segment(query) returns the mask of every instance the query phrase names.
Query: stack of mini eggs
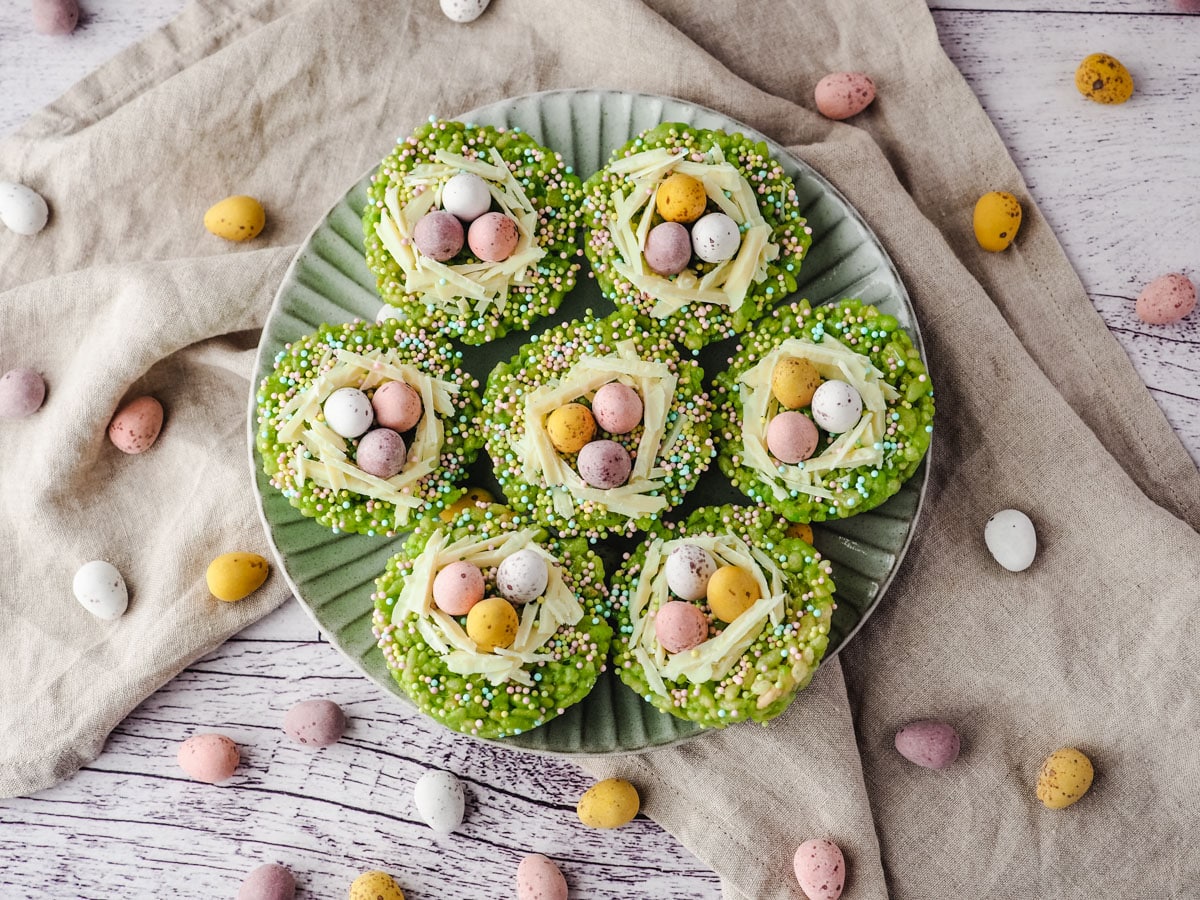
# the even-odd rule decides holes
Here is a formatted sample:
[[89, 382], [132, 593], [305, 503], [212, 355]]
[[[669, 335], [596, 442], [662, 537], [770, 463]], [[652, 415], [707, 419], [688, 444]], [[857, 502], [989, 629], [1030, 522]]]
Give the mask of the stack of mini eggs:
[[441, 209], [432, 209], [418, 220], [413, 230], [413, 243], [421, 254], [439, 262], [446, 262], [459, 255], [465, 242], [473, 254], [484, 262], [497, 263], [509, 259], [519, 242], [518, 226], [513, 218], [501, 212], [491, 212], [492, 195], [487, 181], [472, 173], [462, 172], [449, 179], [442, 188]]
[[590, 407], [578, 402], [567, 403], [551, 412], [546, 421], [547, 433], [555, 449], [564, 454], [578, 454], [576, 465], [580, 477], [591, 487], [606, 490], [622, 486], [628, 481], [632, 470], [632, 456], [625, 446], [615, 440], [596, 437], [598, 428], [614, 436], [628, 435], [642, 422], [644, 408], [642, 399], [635, 389], [621, 382], [613, 381], [602, 386], [594, 394]]
[[645, 261], [652, 270], [663, 276], [677, 275], [690, 265], [693, 255], [705, 263], [720, 263], [733, 258], [737, 254], [741, 241], [739, 226], [731, 217], [722, 212], [705, 213], [708, 198], [703, 184], [694, 177], [676, 172], [665, 179], [658, 187], [655, 201], [657, 211], [664, 221], [655, 226], [648, 232], [643, 250]]
[[482, 569], [469, 561], [457, 561], [443, 567], [434, 578], [432, 592], [435, 605], [449, 615], [465, 618], [465, 631], [481, 652], [488, 653], [510, 647], [515, 639], [519, 625], [519, 618], [515, 608], [537, 599], [545, 593], [549, 578], [549, 570], [545, 558], [532, 549], [521, 549], [505, 557], [494, 570], [494, 586], [501, 596], [484, 599], [487, 592], [487, 580]]
[[696, 544], [685, 543], [673, 548], [665, 563], [665, 573], [668, 587], [673, 594], [682, 599], [666, 601], [658, 610], [655, 619], [655, 635], [660, 645], [670, 653], [677, 653], [694, 648], [708, 639], [710, 632], [710, 619], [695, 602], [705, 601], [712, 616], [727, 624], [731, 623], [761, 598], [761, 591], [753, 573], [742, 567], [734, 565], [719, 566], [711, 553]]
[[[823, 382], [814, 365], [805, 358], [788, 357], [780, 360], [773, 369], [771, 381], [773, 395], [784, 409], [768, 422], [766, 438], [768, 450], [779, 461], [786, 464], [800, 463], [812, 456], [818, 447], [820, 437], [817, 426], [831, 434], [841, 434], [853, 428], [859, 421], [863, 407], [861, 395], [855, 387], [844, 381], [831, 379]], [[811, 407], [812, 419], [799, 411], [805, 407]]]
[[407, 446], [402, 435], [414, 429], [422, 417], [423, 407], [420, 395], [413, 387], [402, 381], [388, 381], [379, 386], [370, 397], [358, 388], [346, 387], [336, 390], [326, 399], [323, 408], [326, 424], [341, 437], [358, 440], [355, 463], [366, 473], [385, 480], [393, 477], [402, 471], [407, 461]]

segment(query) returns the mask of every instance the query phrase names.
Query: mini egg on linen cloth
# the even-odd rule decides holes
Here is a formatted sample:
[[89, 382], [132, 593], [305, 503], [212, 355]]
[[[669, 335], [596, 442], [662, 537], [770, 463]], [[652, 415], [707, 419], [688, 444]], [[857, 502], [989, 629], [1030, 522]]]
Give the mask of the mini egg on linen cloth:
[[648, 266], [659, 275], [669, 276], [678, 274], [686, 268], [691, 260], [692, 250], [691, 236], [686, 228], [681, 223], [668, 221], [660, 223], [652, 228], [647, 235], [643, 251], [643, 255]]
[[403, 439], [396, 431], [386, 428], [377, 428], [360, 437], [356, 455], [356, 460], [358, 467], [369, 474], [381, 479], [390, 479], [403, 470], [407, 460], [407, 450]]
[[440, 0], [441, 11], [452, 21], [461, 24], [469, 23], [480, 17], [490, 4], [490, 0]]
[[568, 900], [568, 887], [564, 877], [554, 862], [542, 854], [529, 854], [522, 859], [517, 870], [517, 900]]
[[435, 832], [442, 835], [449, 835], [463, 823], [465, 808], [465, 793], [462, 783], [453, 773], [439, 770], [431, 770], [424, 773], [417, 781], [414, 788], [414, 802], [421, 819]]
[[177, 756], [178, 764], [192, 780], [215, 784], [228, 780], [234, 773], [240, 762], [240, 755], [237, 745], [226, 736], [212, 733], [193, 735], [180, 745]]
[[1036, 530], [1030, 518], [1020, 510], [1008, 509], [996, 513], [986, 522], [984, 537], [988, 549], [999, 564], [1010, 571], [1019, 572], [1029, 568], [1035, 558], [1037, 547]]
[[533, 550], [526, 548], [511, 554], [501, 561], [496, 572], [496, 587], [504, 597], [513, 603], [522, 604], [532, 601], [543, 595], [547, 588], [549, 571], [545, 558]]
[[811, 405], [812, 414], [816, 424], [826, 431], [835, 434], [842, 434], [853, 428], [858, 422], [862, 414], [863, 404], [859, 392], [849, 383], [838, 380], [830, 380], [821, 384], [814, 393]]
[[609, 440], [595, 440], [587, 444], [580, 450], [577, 461], [579, 474], [588, 485], [603, 490], [612, 489], [626, 484], [633, 468], [629, 452], [619, 443]]
[[612, 829], [626, 824], [636, 816], [640, 807], [640, 798], [633, 785], [623, 779], [611, 778], [597, 783], [584, 793], [577, 805], [577, 813], [580, 820], [587, 827], [599, 829]]
[[596, 423], [593, 412], [581, 403], [567, 403], [551, 412], [546, 421], [546, 430], [553, 446], [561, 453], [577, 453], [592, 440], [596, 431]]
[[418, 251], [424, 256], [439, 262], [449, 261], [461, 251], [464, 243], [464, 231], [462, 223], [458, 218], [449, 212], [435, 209], [428, 212], [419, 219], [413, 228], [412, 239]]
[[1037, 798], [1049, 809], [1063, 809], [1077, 802], [1087, 793], [1093, 782], [1094, 770], [1090, 759], [1077, 748], [1066, 747], [1055, 751], [1046, 758], [1039, 773], [1036, 786]]
[[708, 605], [714, 616], [725, 623], [731, 623], [761, 598], [761, 591], [757, 581], [750, 572], [739, 566], [728, 565], [718, 568], [709, 581], [707, 592]]
[[907, 724], [896, 733], [894, 740], [895, 748], [904, 758], [921, 767], [940, 770], [946, 768], [957, 759], [960, 751], [960, 739], [956, 730], [949, 724], [934, 720], [918, 720]]
[[489, 653], [498, 648], [508, 648], [514, 642], [519, 624], [519, 618], [512, 604], [502, 597], [493, 597], [473, 605], [467, 615], [466, 632], [482, 653]]
[[822, 380], [811, 360], [797, 357], [787, 357], [779, 361], [773, 369], [771, 380], [772, 392], [781, 405], [788, 409], [796, 410], [809, 405]]
[[77, 26], [79, 15], [79, 8], [77, 0], [33, 0], [32, 7], [33, 26], [35, 31], [42, 35], [59, 36], [71, 33]]
[[276, 864], [263, 864], [252, 870], [242, 884], [237, 895], [237, 900], [294, 900], [296, 886], [294, 876], [287, 868]]
[[204, 217], [204, 226], [211, 233], [220, 238], [234, 242], [241, 242], [253, 239], [263, 230], [266, 221], [265, 212], [260, 202], [255, 198], [244, 195], [235, 195], [218, 202], [208, 209]]
[[441, 200], [442, 208], [464, 222], [471, 222], [489, 211], [493, 199], [487, 182], [475, 173], [460, 172], [449, 179], [442, 187]]
[[27, 186], [16, 183], [0, 181], [0, 221], [12, 231], [25, 236], [30, 236], [41, 231], [48, 221], [49, 211], [48, 205], [42, 196]]
[[1180, 320], [1191, 313], [1197, 305], [1197, 292], [1193, 283], [1182, 273], [1171, 273], [1155, 279], [1148, 284], [1137, 298], [1135, 310], [1139, 319], [1148, 324], [1169, 324]]
[[107, 433], [114, 446], [125, 454], [136, 455], [144, 452], [154, 445], [160, 433], [164, 417], [164, 411], [160, 402], [152, 396], [141, 396], [126, 403], [117, 410], [109, 424]]
[[381, 426], [402, 433], [414, 428], [420, 420], [423, 412], [423, 405], [419, 392], [404, 381], [390, 381], [378, 386], [371, 399], [376, 422]]
[[982, 195], [977, 202], [973, 214], [973, 228], [977, 241], [982, 248], [990, 252], [1003, 252], [1015, 238], [1022, 222], [1022, 209], [1018, 200], [1012, 193], [994, 191]]
[[5, 373], [0, 379], [0, 418], [17, 419], [31, 415], [41, 407], [45, 399], [46, 387], [44, 379], [35, 371], [28, 369], [14, 369]]
[[1130, 99], [1134, 90], [1134, 84], [1132, 76], [1126, 67], [1116, 58], [1104, 53], [1094, 53], [1085, 58], [1078, 67], [1075, 76], [1075, 84], [1079, 92], [1087, 98], [1101, 104], [1121, 104]]
[[372, 870], [359, 875], [351, 885], [348, 896], [349, 900], [406, 900], [402, 891], [390, 874], [377, 870]]
[[501, 262], [509, 258], [514, 251], [519, 240], [519, 232], [515, 220], [505, 214], [497, 212], [488, 212], [476, 219], [471, 223], [467, 236], [467, 242], [472, 252], [484, 262]]
[[670, 653], [677, 653], [694, 648], [705, 641], [708, 637], [709, 625], [708, 619], [700, 609], [691, 603], [680, 600], [672, 600], [662, 605], [655, 614], [655, 635], [660, 645]]
[[346, 438], [356, 438], [365, 433], [371, 426], [374, 420], [374, 411], [371, 401], [362, 390], [350, 387], [343, 387], [332, 392], [324, 402], [323, 409], [326, 422], [331, 429], [340, 436]]
[[284, 715], [283, 730], [290, 738], [298, 743], [317, 748], [324, 748], [337, 742], [344, 734], [347, 722], [344, 711], [335, 703], [326, 699], [315, 699], [297, 703]]
[[859, 113], [872, 103], [876, 95], [876, 87], [871, 78], [864, 73], [854, 72], [835, 72], [824, 76], [818, 83], [814, 91], [814, 98], [819, 112], [828, 118], [836, 120], [844, 120]]
[[675, 172], [667, 177], [657, 188], [655, 202], [658, 213], [666, 222], [681, 223], [692, 223], [703, 215], [708, 199], [703, 183], [691, 176], [680, 172]]
[[669, 553], [665, 563], [666, 580], [669, 588], [676, 596], [689, 601], [697, 601], [705, 598], [710, 580], [717, 567], [714, 557], [705, 549], [697, 545], [685, 543], [677, 546]]
[[714, 212], [706, 215], [693, 225], [691, 233], [693, 250], [700, 259], [709, 263], [721, 263], [736, 256], [741, 240], [740, 231], [737, 224], [730, 216], [720, 212]]
[[592, 413], [597, 424], [605, 431], [611, 434], [622, 435], [630, 432], [641, 422], [643, 414], [643, 401], [635, 389], [621, 382], [611, 382], [599, 387], [592, 400]]
[[775, 458], [786, 464], [795, 464], [810, 458], [815, 451], [819, 441], [819, 432], [812, 420], [799, 411], [789, 410], [777, 414], [768, 424], [766, 438], [768, 449]]
[[79, 603], [88, 611], [101, 620], [112, 621], [124, 614], [128, 606], [128, 590], [121, 573], [110, 563], [100, 560], [96, 560], [84, 564], [75, 573], [72, 586], [74, 595]]
[[838, 900], [843, 891], [845, 878], [845, 859], [839, 846], [828, 839], [813, 839], [800, 844], [794, 856], [794, 871], [801, 888], [809, 900]]
[[434, 602], [443, 611], [454, 616], [466, 615], [477, 604], [483, 600], [485, 589], [485, 580], [479, 567], [467, 561], [455, 561], [442, 568], [435, 577], [432, 589]]
[[206, 572], [207, 586], [214, 597], [225, 602], [233, 602], [240, 601], [260, 588], [268, 577], [270, 569], [266, 559], [256, 554], [240, 552], [232, 552], [221, 555], [211, 562]]

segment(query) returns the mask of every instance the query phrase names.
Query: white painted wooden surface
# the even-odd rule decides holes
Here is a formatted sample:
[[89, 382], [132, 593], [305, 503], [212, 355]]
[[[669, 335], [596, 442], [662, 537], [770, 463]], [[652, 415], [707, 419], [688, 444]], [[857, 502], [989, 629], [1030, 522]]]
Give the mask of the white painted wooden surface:
[[[717, 898], [716, 877], [647, 819], [613, 833], [592, 833], [578, 825], [572, 806], [589, 781], [571, 765], [455, 740], [394, 703], [387, 703], [329, 647], [297, 605], [289, 604], [193, 666], [141, 705], [115, 732], [101, 758], [65, 784], [28, 799], [0, 801], [0, 898], [233, 897], [244, 873], [264, 860], [285, 863], [299, 875], [303, 897], [340, 897], [360, 870], [381, 867], [398, 875], [410, 899], [512, 897], [514, 866], [525, 851], [543, 852], [561, 862], [575, 897]], [[1132, 301], [1147, 280], [1170, 270], [1200, 277], [1200, 147], [1195, 136], [1200, 128], [1200, 18], [1177, 15], [1174, 0], [934, 0], [934, 15], [946, 50], [963, 71], [1000, 130], [1105, 319], [1191, 451], [1200, 461], [1200, 314], [1181, 327], [1146, 327], [1133, 316]], [[179, 10], [183, 0], [86, 0], [81, 27], [69, 38], [40, 38], [28, 26], [28, 2], [0, 2], [0, 134], [7, 133], [76, 80]], [[440, 839], [419, 823], [410, 801], [412, 783], [428, 766], [452, 769], [467, 781], [469, 814], [460, 834]], [[207, 787], [184, 781], [173, 751], [190, 733], [219, 729], [243, 746], [243, 765], [229, 786]], [[1077, 60], [1098, 49], [1113, 53], [1131, 66], [1139, 90], [1134, 101], [1116, 110], [1077, 102], [1070, 78]], [[292, 703], [322, 695], [342, 704], [354, 721], [342, 743], [315, 753], [291, 743], [277, 726]]]

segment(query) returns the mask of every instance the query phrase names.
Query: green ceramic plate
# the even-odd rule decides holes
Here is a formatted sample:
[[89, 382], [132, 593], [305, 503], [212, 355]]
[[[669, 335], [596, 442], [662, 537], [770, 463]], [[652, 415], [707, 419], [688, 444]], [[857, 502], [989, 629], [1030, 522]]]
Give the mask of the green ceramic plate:
[[[266, 482], [254, 443], [255, 391], [251, 390], [249, 418], [251, 467], [261, 515], [279, 565], [293, 591], [330, 641], [370, 678], [401, 702], [410, 703], [390, 677], [370, 630], [372, 584], [400, 543], [380, 537], [335, 534], [301, 515]], [[369, 172], [324, 217], [298, 252], [278, 292], [261, 338], [254, 377], [255, 389], [283, 345], [329, 322], [374, 318], [382, 304], [364, 259], [360, 215], [366, 201]], [[681, 121], [700, 128], [740, 131], [763, 141], [767, 138], [717, 112], [670, 98], [604, 91], [561, 91], [530, 95], [490, 105], [461, 116], [466, 122], [520, 128], [557, 150], [583, 179], [603, 165], [612, 149], [662, 121]], [[824, 178], [768, 140], [774, 154], [794, 180], [803, 212], [813, 230], [813, 244], [799, 275], [800, 293], [815, 305], [854, 295], [897, 317], [921, 349], [921, 337], [908, 295], [886, 253], [861, 218]], [[924, 466], [899, 494], [874, 511], [843, 521], [817, 525], [815, 545], [833, 562], [838, 601], [827, 660], [851, 638], [882, 597], [908, 545], [924, 494], [927, 471]], [[657, 711], [607, 672], [586, 700], [544, 726], [501, 743], [525, 750], [565, 754], [601, 754], [637, 751], [681, 741], [699, 732], [698, 726]], [[527, 337], [515, 334], [478, 348], [463, 347], [466, 366], [483, 382], [496, 361], [509, 358]], [[542, 323], [543, 328], [589, 309], [603, 315], [612, 310], [592, 279], [583, 276], [556, 316]], [[745, 500], [724, 481], [714, 465], [689, 498], [690, 506]], [[712, 376], [728, 353], [728, 347], [718, 343], [700, 354], [707, 375]], [[494, 487], [488, 463], [483, 459], [474, 482]], [[803, 708], [803, 693], [794, 705]]]

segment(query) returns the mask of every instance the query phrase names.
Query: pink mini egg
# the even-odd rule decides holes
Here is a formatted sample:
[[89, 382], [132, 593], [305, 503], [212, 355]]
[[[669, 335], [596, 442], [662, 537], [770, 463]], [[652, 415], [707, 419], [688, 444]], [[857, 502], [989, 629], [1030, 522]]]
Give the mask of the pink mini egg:
[[629, 452], [617, 442], [609, 440], [595, 440], [585, 445], [579, 453], [577, 460], [579, 474], [588, 485], [603, 490], [615, 488], [625, 484], [630, 477], [632, 464]]
[[375, 392], [371, 400], [375, 413], [375, 418], [379, 425], [403, 433], [415, 427], [421, 418], [423, 407], [420, 395], [413, 387], [402, 381], [391, 381], [383, 384]]
[[79, 8], [77, 0], [33, 0], [32, 9], [33, 27], [39, 34], [54, 36], [70, 34], [76, 27], [79, 15]]
[[178, 751], [178, 763], [188, 776], [197, 781], [213, 784], [225, 781], [233, 775], [240, 761], [238, 746], [229, 738], [219, 734], [207, 733], [195, 735], [183, 742]]
[[643, 252], [647, 265], [658, 274], [668, 276], [677, 274], [685, 269], [690, 262], [692, 251], [691, 237], [686, 227], [678, 222], [662, 222], [651, 229], [647, 235]]
[[811, 419], [797, 411], [785, 411], [776, 415], [768, 424], [766, 438], [768, 449], [775, 458], [786, 464], [795, 464], [811, 457], [817, 446], [819, 439], [818, 429]]
[[643, 414], [643, 402], [636, 390], [625, 384], [618, 382], [611, 382], [599, 388], [593, 398], [591, 409], [597, 424], [606, 432], [619, 435], [629, 433], [641, 422]]
[[433, 587], [433, 596], [435, 604], [446, 613], [456, 616], [465, 615], [484, 598], [485, 586], [483, 574], [478, 567], [468, 562], [460, 561], [449, 564], [440, 570], [434, 580]]
[[794, 856], [794, 871], [801, 888], [809, 900], [838, 900], [842, 893], [845, 879], [845, 863], [843, 855], [838, 845], [827, 839], [813, 839], [800, 845]]
[[709, 621], [703, 612], [697, 607], [685, 601], [673, 600], [662, 605], [657, 612], [655, 620], [655, 634], [660, 645], [670, 653], [676, 653], [691, 649], [704, 642], [708, 638]]
[[497, 212], [489, 212], [479, 217], [471, 223], [467, 236], [468, 244], [472, 252], [480, 259], [487, 262], [500, 262], [512, 255], [518, 243], [519, 235], [516, 222], [507, 215]]
[[45, 382], [39, 374], [29, 369], [16, 369], [6, 372], [0, 379], [0, 418], [23, 418], [37, 411], [44, 401], [46, 390]]
[[1194, 285], [1187, 277], [1179, 273], [1172, 273], [1157, 278], [1149, 283], [1138, 297], [1136, 303], [1136, 313], [1139, 319], [1148, 324], [1169, 324], [1180, 320], [1192, 312], [1197, 302], [1197, 293]]
[[346, 717], [342, 709], [337, 704], [325, 699], [315, 699], [301, 702], [292, 707], [284, 717], [283, 728], [286, 734], [293, 740], [299, 743], [318, 748], [327, 747], [340, 740], [346, 729]]
[[359, 440], [356, 457], [358, 467], [369, 474], [382, 479], [390, 479], [402, 471], [407, 461], [407, 449], [402, 437], [395, 431], [385, 428], [379, 428], [368, 432]]
[[517, 892], [518, 900], [568, 900], [568, 887], [564, 877], [554, 862], [542, 854], [530, 854], [523, 858], [517, 869]]
[[295, 897], [296, 885], [294, 877], [287, 868], [276, 864], [264, 864], [254, 869], [241, 884], [236, 900], [291, 900]]
[[864, 110], [876, 97], [876, 88], [871, 78], [864, 73], [848, 72], [840, 72], [827, 75], [818, 82], [814, 92], [816, 105], [820, 113], [830, 119], [843, 120], [853, 116]]
[[163, 422], [164, 412], [161, 403], [152, 396], [141, 396], [120, 407], [108, 426], [108, 435], [112, 443], [122, 452], [131, 455], [139, 454], [149, 449], [157, 441]]
[[452, 214], [443, 210], [432, 210], [421, 217], [413, 229], [413, 242], [420, 253], [438, 262], [445, 262], [451, 259], [461, 251], [464, 239], [463, 227], [459, 219]]

